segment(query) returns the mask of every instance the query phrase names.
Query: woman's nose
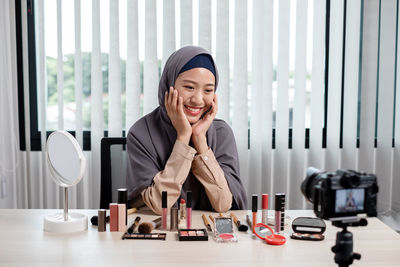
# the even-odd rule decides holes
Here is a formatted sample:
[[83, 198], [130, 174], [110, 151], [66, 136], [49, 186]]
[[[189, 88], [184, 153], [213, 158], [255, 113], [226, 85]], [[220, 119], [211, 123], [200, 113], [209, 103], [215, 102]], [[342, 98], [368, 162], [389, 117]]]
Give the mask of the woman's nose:
[[196, 90], [191, 97], [191, 100], [192, 104], [199, 105], [201, 105], [203, 101], [203, 97], [201, 92], [200, 90]]

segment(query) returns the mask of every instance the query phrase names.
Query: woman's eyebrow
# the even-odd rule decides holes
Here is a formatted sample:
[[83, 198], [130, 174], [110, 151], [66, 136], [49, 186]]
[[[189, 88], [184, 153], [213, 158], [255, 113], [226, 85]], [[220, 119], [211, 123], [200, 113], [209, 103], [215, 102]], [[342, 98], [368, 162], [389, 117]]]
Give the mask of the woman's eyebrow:
[[[192, 80], [182, 80], [182, 82], [191, 83], [197, 85], [198, 85], [198, 83]], [[203, 86], [215, 86], [215, 84], [213, 83], [208, 83]]]

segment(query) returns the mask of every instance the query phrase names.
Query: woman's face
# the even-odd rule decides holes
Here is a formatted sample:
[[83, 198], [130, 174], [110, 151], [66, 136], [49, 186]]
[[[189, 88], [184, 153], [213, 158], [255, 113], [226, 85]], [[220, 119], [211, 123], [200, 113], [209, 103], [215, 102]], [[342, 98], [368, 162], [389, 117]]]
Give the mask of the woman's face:
[[181, 73], [177, 78], [175, 82], [174, 88], [178, 91], [178, 96], [183, 97], [183, 109], [187, 119], [192, 124], [197, 122], [200, 118], [204, 112], [208, 111], [212, 103], [214, 98], [215, 86], [215, 78], [212, 72], [205, 68], [194, 68], [187, 71]]

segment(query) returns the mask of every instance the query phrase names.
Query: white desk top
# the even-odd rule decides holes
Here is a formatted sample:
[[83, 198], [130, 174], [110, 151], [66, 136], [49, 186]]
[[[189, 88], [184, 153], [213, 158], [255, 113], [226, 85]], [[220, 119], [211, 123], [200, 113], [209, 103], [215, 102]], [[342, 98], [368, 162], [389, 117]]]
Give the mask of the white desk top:
[[[250, 233], [237, 232], [238, 243], [216, 243], [209, 232], [209, 241], [178, 242], [176, 232], [167, 232], [167, 240], [121, 240], [122, 233], [116, 232], [108, 232], [99, 233], [96, 227], [91, 226], [90, 221], [91, 216], [97, 215], [97, 210], [79, 210], [78, 212], [87, 214], [89, 219], [89, 226], [87, 231], [73, 234], [56, 234], [43, 231], [43, 215], [54, 214], [56, 210], [0, 210], [0, 266], [88, 266], [92, 267], [101, 266], [177, 266], [181, 265], [230, 266], [336, 266], [331, 249], [335, 242], [336, 234], [340, 229], [332, 226], [328, 221], [324, 241], [315, 242], [290, 239], [291, 225], [285, 228], [287, 243], [282, 246], [274, 246], [268, 245], [259, 239], [253, 239]], [[400, 235], [384, 224], [376, 218], [368, 218], [368, 227], [352, 227], [348, 229], [354, 234], [354, 251], [363, 254], [360, 261], [355, 260], [352, 266], [400, 266]], [[205, 228], [201, 216], [202, 212], [193, 211], [193, 228]], [[142, 222], [149, 221], [157, 216], [142, 212], [130, 215], [128, 221], [133, 221], [137, 214], [141, 216]], [[312, 216], [312, 211], [286, 211], [292, 218], [300, 216]], [[245, 215], [249, 211], [236, 211], [234, 212], [241, 221], [245, 222]], [[213, 213], [204, 212], [208, 215]]]

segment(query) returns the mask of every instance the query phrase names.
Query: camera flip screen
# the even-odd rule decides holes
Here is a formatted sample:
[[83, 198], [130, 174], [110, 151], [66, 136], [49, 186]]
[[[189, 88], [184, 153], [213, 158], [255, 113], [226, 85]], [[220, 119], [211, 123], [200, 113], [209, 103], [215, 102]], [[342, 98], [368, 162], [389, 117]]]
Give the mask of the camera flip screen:
[[335, 212], [338, 213], [343, 213], [362, 212], [364, 209], [365, 188], [355, 188], [353, 189], [342, 189], [336, 190]]

